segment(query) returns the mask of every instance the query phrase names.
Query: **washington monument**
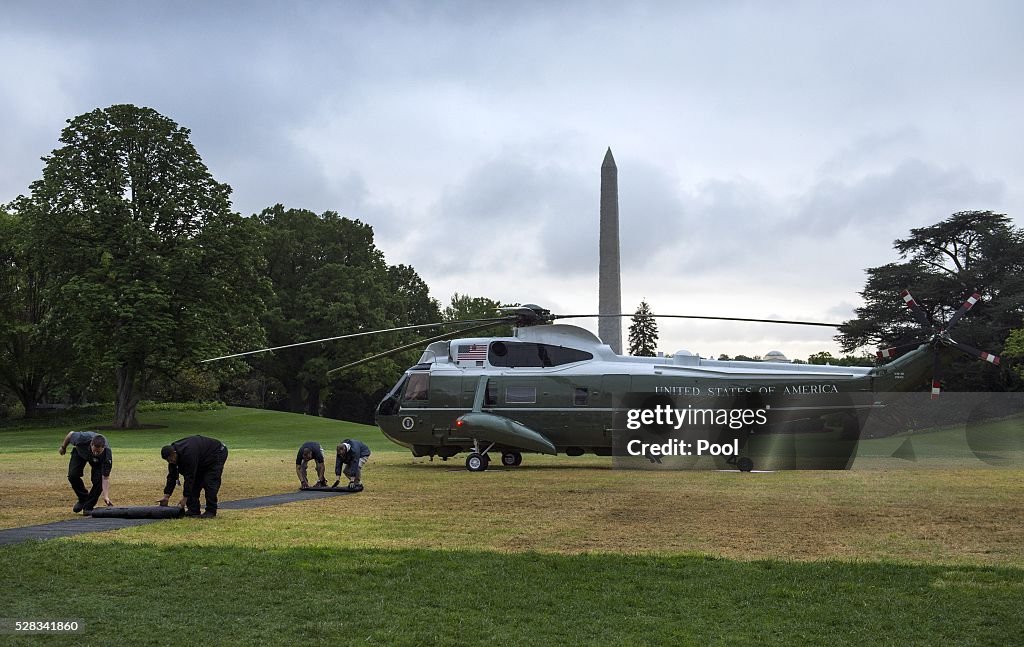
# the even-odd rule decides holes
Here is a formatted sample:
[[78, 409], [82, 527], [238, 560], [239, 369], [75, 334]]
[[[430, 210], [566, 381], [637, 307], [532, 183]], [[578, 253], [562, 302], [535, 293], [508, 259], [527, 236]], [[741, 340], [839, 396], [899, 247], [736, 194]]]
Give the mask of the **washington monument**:
[[[621, 314], [621, 293], [619, 243], [619, 219], [617, 177], [617, 168], [609, 146], [603, 162], [601, 172], [600, 208], [599, 315]], [[598, 336], [618, 354], [622, 354], [622, 323], [619, 317], [600, 317], [598, 327]]]

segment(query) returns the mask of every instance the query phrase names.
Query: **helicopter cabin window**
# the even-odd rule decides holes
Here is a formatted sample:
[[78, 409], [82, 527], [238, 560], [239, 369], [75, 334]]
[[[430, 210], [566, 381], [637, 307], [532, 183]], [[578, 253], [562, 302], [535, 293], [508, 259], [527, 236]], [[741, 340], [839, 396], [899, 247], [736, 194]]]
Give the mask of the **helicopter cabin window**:
[[536, 387], [532, 386], [507, 386], [505, 394], [505, 400], [506, 404], [531, 404], [536, 403]]
[[403, 400], [406, 401], [424, 401], [428, 400], [429, 388], [429, 373], [410, 373]]
[[497, 386], [493, 380], [488, 380], [485, 391], [484, 406], [492, 406], [497, 405], [498, 401]]
[[589, 389], [586, 387], [576, 387], [574, 390], [574, 395], [573, 406], [587, 406], [589, 398]]
[[524, 342], [499, 342], [491, 343], [488, 358], [491, 365], [501, 367], [551, 367], [593, 359], [593, 355], [588, 352], [556, 345]]

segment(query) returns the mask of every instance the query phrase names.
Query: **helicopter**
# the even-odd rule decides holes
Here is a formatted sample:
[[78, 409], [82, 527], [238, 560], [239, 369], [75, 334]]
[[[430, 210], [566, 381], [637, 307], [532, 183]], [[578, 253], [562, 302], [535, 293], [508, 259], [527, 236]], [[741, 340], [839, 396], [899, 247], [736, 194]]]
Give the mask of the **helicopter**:
[[[766, 435], [828, 430], [823, 421], [838, 418], [842, 443], [833, 444], [827, 460], [810, 467], [846, 468], [865, 413], [880, 406], [878, 395], [918, 390], [931, 368], [933, 398], [940, 394], [940, 370], [953, 349], [996, 365], [1000, 358], [952, 339], [950, 330], [981, 298], [975, 292], [944, 325], [934, 326], [907, 289], [901, 295], [915, 318], [930, 334], [924, 340], [878, 351], [877, 357], [889, 361], [874, 368], [708, 359], [682, 351], [669, 358], [618, 355], [589, 330], [555, 321], [574, 318], [629, 315], [557, 315], [535, 304], [503, 308], [492, 318], [419, 325], [365, 332], [215, 358], [211, 361], [312, 343], [394, 331], [453, 325], [467, 327], [406, 345], [331, 370], [331, 374], [427, 343], [417, 363], [404, 373], [376, 407], [375, 423], [389, 440], [411, 451], [413, 456], [447, 459], [466, 452], [465, 468], [474, 473], [487, 470], [493, 453], [507, 469], [521, 465], [524, 453], [629, 457], [638, 446], [652, 450], [641, 458], [660, 464], [657, 448], [705, 449], [715, 454], [719, 465], [750, 472], [754, 466], [750, 439]], [[653, 316], [835, 327], [830, 323], [689, 315]], [[512, 337], [476, 337], [468, 335], [504, 323], [513, 325]], [[678, 434], [681, 416], [701, 414], [701, 419]]]

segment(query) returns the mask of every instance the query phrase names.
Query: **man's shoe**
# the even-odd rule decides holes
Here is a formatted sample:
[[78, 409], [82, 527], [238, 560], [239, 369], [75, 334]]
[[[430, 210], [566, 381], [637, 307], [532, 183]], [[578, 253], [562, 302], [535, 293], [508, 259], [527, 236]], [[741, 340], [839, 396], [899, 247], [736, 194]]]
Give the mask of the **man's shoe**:
[[190, 509], [185, 511], [184, 516], [189, 517], [197, 517], [201, 515], [200, 511], [196, 510], [192, 510]]
[[214, 518], [218, 515], [216, 511], [205, 511], [201, 516], [201, 518], [207, 519]]
[[90, 516], [93, 510], [92, 506], [87, 508], [83, 508], [82, 513], [85, 516]]
[[81, 512], [85, 504], [81, 501], [79, 501], [74, 504], [73, 509], [73, 513], [77, 513]]

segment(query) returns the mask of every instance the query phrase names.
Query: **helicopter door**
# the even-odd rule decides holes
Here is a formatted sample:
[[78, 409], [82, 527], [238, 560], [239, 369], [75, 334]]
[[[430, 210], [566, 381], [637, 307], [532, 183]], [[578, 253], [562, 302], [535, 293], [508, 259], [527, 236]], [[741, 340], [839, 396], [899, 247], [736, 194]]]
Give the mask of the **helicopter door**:
[[[471, 410], [475, 404], [476, 394], [482, 376], [462, 377], [462, 390], [461, 401], [458, 406], [467, 410]], [[493, 377], [483, 377], [486, 381], [485, 392], [481, 407], [485, 410], [496, 405], [498, 389], [497, 380]]]
[[[626, 398], [631, 389], [631, 376], [624, 374], [611, 374], [602, 376], [602, 391], [599, 398], [600, 403], [598, 406], [605, 407], [609, 409], [623, 409]], [[605, 416], [604, 433], [608, 439], [616, 429], [617, 415], [610, 413]], [[623, 424], [626, 418], [623, 411], [621, 416]]]
[[602, 392], [601, 394], [602, 406], [609, 407], [615, 407], [631, 389], [631, 376], [624, 374], [612, 374], [602, 376]]

